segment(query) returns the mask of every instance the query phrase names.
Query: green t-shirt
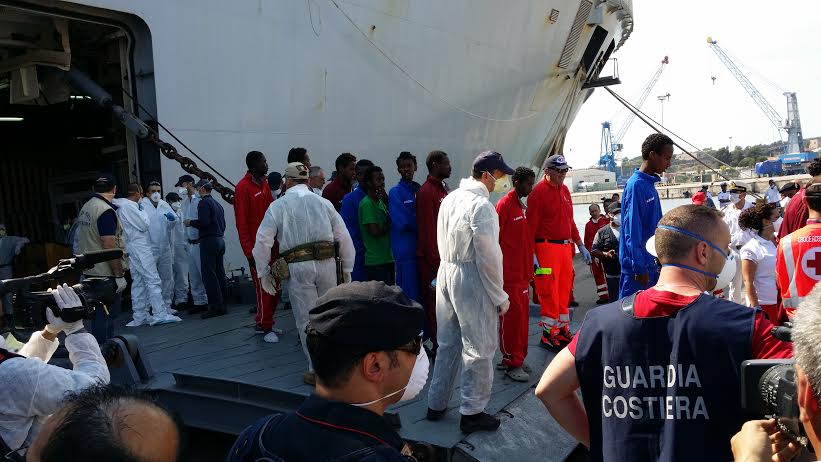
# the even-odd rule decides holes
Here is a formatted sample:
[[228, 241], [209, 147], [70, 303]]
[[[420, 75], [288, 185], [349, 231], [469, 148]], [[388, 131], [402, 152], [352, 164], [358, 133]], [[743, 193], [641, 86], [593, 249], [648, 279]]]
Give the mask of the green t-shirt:
[[366, 250], [364, 264], [369, 266], [386, 264], [394, 261], [391, 249], [390, 238], [390, 232], [377, 237], [370, 234], [367, 224], [377, 224], [383, 227], [387, 224], [388, 220], [387, 204], [383, 201], [375, 202], [369, 195], [361, 200], [358, 213], [360, 233]]

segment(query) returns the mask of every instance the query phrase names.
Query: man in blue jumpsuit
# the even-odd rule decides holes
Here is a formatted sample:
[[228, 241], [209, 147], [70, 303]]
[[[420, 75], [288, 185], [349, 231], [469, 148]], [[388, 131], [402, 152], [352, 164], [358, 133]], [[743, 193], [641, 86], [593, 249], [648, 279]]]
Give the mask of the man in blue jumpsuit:
[[660, 181], [660, 176], [671, 164], [673, 152], [673, 141], [665, 134], [655, 133], [648, 136], [642, 144], [642, 155], [643, 161], [641, 167], [634, 172], [623, 191], [621, 237], [619, 241], [619, 252], [621, 268], [620, 293], [618, 297], [623, 298], [654, 285], [658, 278], [658, 269], [654, 257], [647, 252], [645, 245], [649, 238], [654, 235], [657, 224], [662, 216], [661, 206], [659, 196], [655, 188], [655, 183]]
[[398, 184], [389, 190], [389, 214], [391, 222], [390, 235], [392, 250], [396, 263], [396, 282], [410, 298], [416, 301], [420, 301], [420, 292], [419, 279], [416, 256], [417, 244], [416, 194], [422, 186], [413, 180], [417, 168], [416, 157], [409, 152], [402, 152], [396, 160], [397, 168], [401, 178]]
[[361, 159], [356, 164], [357, 186], [349, 193], [344, 196], [342, 200], [342, 204], [339, 212], [343, 219], [353, 242], [356, 251], [356, 255], [354, 267], [351, 276], [352, 281], [356, 281], [363, 282], [368, 280], [365, 271], [364, 264], [365, 246], [359, 231], [359, 204], [366, 195], [365, 191], [358, 185], [363, 182], [365, 170], [369, 167], [375, 165], [367, 159]]

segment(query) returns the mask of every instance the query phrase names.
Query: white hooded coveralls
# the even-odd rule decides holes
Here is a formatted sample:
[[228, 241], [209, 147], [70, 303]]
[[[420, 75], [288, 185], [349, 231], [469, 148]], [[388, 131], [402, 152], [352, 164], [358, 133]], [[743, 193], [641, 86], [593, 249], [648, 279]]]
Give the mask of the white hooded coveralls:
[[149, 322], [151, 317], [148, 310], [148, 305], [152, 308], [154, 317], [161, 318], [168, 315], [168, 306], [164, 301], [161, 289], [161, 281], [157, 269], [157, 260], [151, 245], [149, 234], [149, 220], [144, 210], [140, 210], [143, 205], [124, 198], [117, 198], [112, 202], [118, 206], [117, 214], [123, 227], [125, 238], [126, 250], [132, 278], [131, 292], [133, 316], [135, 323]]
[[7, 445], [14, 449], [30, 445], [48, 416], [59, 410], [63, 405], [66, 393], [80, 391], [97, 383], [108, 384], [110, 379], [109, 371], [96, 340], [90, 333], [77, 333], [66, 336], [65, 343], [74, 370], [47, 364], [59, 345], [59, 340], [50, 341], [43, 338], [41, 331], [36, 331], [18, 353], [26, 358], [11, 358], [0, 364], [0, 401], [0, 434]]
[[[271, 250], [275, 239], [279, 241], [280, 254], [297, 246], [314, 242], [338, 242], [343, 271], [349, 273], [353, 270], [355, 255], [353, 243], [343, 220], [329, 201], [315, 194], [304, 184], [299, 184], [288, 189], [284, 195], [269, 206], [258, 229], [256, 240], [252, 253], [255, 260], [257, 273], [261, 278], [270, 273]], [[290, 277], [288, 281], [291, 305], [303, 350], [308, 360], [308, 370], [313, 371], [306, 345], [305, 329], [308, 323], [308, 312], [314, 307], [316, 300], [337, 284], [336, 267], [335, 259], [313, 260], [289, 264]]]
[[172, 232], [175, 222], [169, 221], [165, 214], [170, 213], [176, 215], [172, 208], [162, 198], [155, 206], [149, 198], [143, 197], [139, 202], [149, 219], [149, 233], [152, 250], [157, 260], [157, 269], [161, 282], [161, 288], [164, 304], [169, 307], [172, 302], [174, 290], [173, 259], [173, 237]]
[[[189, 242], [188, 273], [190, 287], [193, 303], [198, 306], [208, 305], [207, 293], [203, 284], [201, 273], [201, 262], [199, 244]], [[185, 196], [183, 200], [182, 211], [183, 219], [194, 220], [198, 219], [198, 212], [197, 207], [200, 200], [199, 196], [195, 194], [191, 196]], [[192, 226], [190, 227], [185, 227], [185, 236], [188, 241], [197, 241], [199, 237], [199, 230]]]
[[190, 252], [190, 246], [186, 236], [182, 206], [180, 209], [174, 211], [177, 218], [172, 227], [173, 255], [174, 292], [173, 299], [174, 304], [186, 303], [188, 299], [189, 283], [188, 279]]
[[437, 239], [441, 262], [437, 276], [436, 309], [438, 349], [428, 395], [429, 409], [446, 410], [460, 369], [462, 401], [460, 411], [462, 415], [473, 415], [483, 412], [490, 398], [494, 372], [493, 360], [498, 343], [499, 319], [498, 309], [509, 299], [503, 288], [502, 252], [499, 243], [499, 224], [497, 212], [488, 199], [490, 191], [479, 181], [469, 178], [462, 180], [458, 189], [447, 196], [441, 203], [437, 221]]

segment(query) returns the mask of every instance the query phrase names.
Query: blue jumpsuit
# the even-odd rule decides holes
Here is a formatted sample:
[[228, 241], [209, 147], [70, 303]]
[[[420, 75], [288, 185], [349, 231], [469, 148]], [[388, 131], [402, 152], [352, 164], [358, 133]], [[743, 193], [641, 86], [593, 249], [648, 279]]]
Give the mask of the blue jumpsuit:
[[367, 281], [364, 265], [365, 246], [360, 234], [359, 227], [359, 205], [361, 201], [367, 194], [358, 185], [354, 190], [344, 196], [341, 203], [340, 213], [349, 232], [355, 248], [356, 254], [354, 267], [351, 276], [352, 281]]
[[418, 302], [420, 301], [420, 288], [416, 254], [417, 246], [416, 194], [421, 187], [417, 182], [403, 180], [389, 190], [389, 214], [391, 222], [390, 235], [392, 251], [396, 262], [396, 282], [410, 298]]
[[[621, 235], [619, 242], [619, 255], [621, 267], [620, 299], [639, 291], [655, 285], [659, 271], [654, 257], [646, 250], [645, 246], [650, 237], [654, 235], [657, 225], [662, 216], [660, 200], [654, 184], [661, 180], [658, 176], [645, 173], [637, 169], [628, 181], [623, 193]], [[634, 277], [642, 274], [649, 274], [649, 286], [644, 288], [636, 281]]]

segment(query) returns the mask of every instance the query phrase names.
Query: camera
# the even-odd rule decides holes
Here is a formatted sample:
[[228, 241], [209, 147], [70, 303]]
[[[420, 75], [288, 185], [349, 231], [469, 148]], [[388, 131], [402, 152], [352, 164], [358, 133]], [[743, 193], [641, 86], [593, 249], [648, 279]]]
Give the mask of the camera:
[[57, 265], [46, 272], [38, 275], [0, 281], [0, 296], [10, 292], [13, 294], [13, 308], [16, 327], [40, 329], [47, 323], [46, 310], [50, 309], [54, 315], [66, 322], [74, 322], [84, 319], [93, 319], [96, 309], [103, 309], [114, 300], [117, 286], [114, 278], [98, 277], [86, 278], [72, 287], [80, 298], [82, 306], [60, 309], [50, 292], [41, 290], [32, 290], [33, 287], [48, 286], [54, 281], [60, 282], [65, 279], [79, 277], [83, 270], [91, 269], [95, 264], [119, 258], [123, 255], [122, 250], [105, 250], [96, 252], [90, 252], [67, 259], [60, 260]]
[[[775, 419], [781, 432], [798, 443], [806, 447], [808, 442], [799, 419], [800, 414], [797, 393], [797, 378], [793, 360], [777, 359], [758, 359], [744, 361], [741, 365], [741, 391], [742, 409], [756, 418], [770, 417]], [[783, 341], [791, 341], [790, 325], [774, 328], [772, 334]]]

